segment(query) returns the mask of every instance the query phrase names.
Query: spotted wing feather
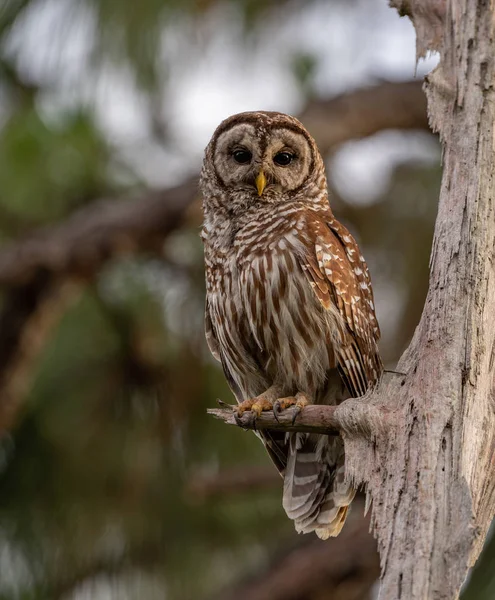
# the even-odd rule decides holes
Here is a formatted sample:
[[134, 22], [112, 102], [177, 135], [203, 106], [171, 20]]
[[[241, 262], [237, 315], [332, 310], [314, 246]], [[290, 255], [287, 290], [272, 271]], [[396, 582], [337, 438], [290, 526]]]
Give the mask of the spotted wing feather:
[[379, 355], [377, 345], [380, 333], [375, 314], [370, 276], [367, 266], [354, 239], [344, 226], [331, 218], [326, 221], [317, 221], [314, 230], [314, 248], [309, 251], [303, 266], [312, 287], [322, 306], [327, 310], [337, 308], [341, 318], [341, 343], [336, 349], [338, 368], [352, 396], [359, 397], [377, 382], [382, 371], [382, 365]]

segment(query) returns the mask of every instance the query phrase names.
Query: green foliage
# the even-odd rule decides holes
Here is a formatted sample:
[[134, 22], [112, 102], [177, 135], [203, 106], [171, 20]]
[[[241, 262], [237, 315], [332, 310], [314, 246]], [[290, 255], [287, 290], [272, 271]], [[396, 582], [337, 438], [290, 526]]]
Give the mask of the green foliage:
[[3, 234], [15, 233], [18, 228], [52, 222], [61, 218], [79, 206], [117, 188], [116, 183], [112, 181], [111, 164], [111, 150], [89, 114], [81, 112], [65, 115], [56, 123], [48, 123], [33, 106], [13, 113], [4, 124], [0, 136], [0, 211], [7, 215], [0, 225]]
[[290, 65], [295, 78], [301, 89], [305, 92], [306, 96], [310, 97], [314, 95], [314, 78], [318, 64], [318, 58], [313, 54], [305, 52], [301, 52], [294, 55]]

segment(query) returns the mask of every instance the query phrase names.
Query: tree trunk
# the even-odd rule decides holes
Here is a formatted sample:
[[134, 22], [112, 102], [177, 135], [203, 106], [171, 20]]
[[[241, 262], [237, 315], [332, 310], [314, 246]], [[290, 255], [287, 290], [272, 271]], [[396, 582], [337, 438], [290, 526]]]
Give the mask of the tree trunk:
[[370, 401], [373, 408], [393, 410], [397, 418], [385, 429], [375, 422], [371, 439], [360, 434], [357, 427], [364, 417], [369, 424], [369, 406], [355, 399], [345, 403], [335, 413], [342, 424], [349, 476], [357, 483], [365, 483], [373, 506], [372, 523], [378, 539], [382, 568], [381, 600], [456, 599], [468, 570], [478, 556], [495, 510], [495, 310], [494, 117], [495, 9], [493, 3], [481, 0], [418, 0], [414, 2], [395, 0], [390, 3], [412, 18], [418, 37], [418, 56], [431, 49], [440, 51], [441, 63], [429, 77], [426, 86], [430, 123], [440, 134], [444, 151], [444, 170], [431, 259], [430, 287], [422, 317], [411, 344], [396, 368], [407, 376], [390, 378]]

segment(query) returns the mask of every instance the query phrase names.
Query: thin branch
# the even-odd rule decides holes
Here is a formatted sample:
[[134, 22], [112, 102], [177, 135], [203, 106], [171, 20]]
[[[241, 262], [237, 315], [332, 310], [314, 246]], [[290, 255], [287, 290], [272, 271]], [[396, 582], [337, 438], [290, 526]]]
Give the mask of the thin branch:
[[298, 432], [317, 433], [331, 435], [338, 435], [340, 428], [338, 420], [335, 417], [336, 406], [332, 406], [313, 405], [305, 407], [293, 421], [296, 414], [296, 409], [292, 407], [285, 410], [276, 417], [272, 411], [264, 412], [254, 421], [250, 412], [246, 412], [242, 415], [237, 423], [235, 417], [235, 407], [226, 407], [218, 409], [208, 409], [207, 413], [231, 425], [238, 425], [245, 429], [260, 430], [266, 429], [290, 432]]
[[[341, 434], [361, 437], [365, 440], [372, 440], [375, 436], [384, 434], [396, 418], [395, 410], [383, 405], [384, 392], [387, 388], [381, 385], [358, 399], [349, 398], [337, 406], [321, 405], [308, 405], [298, 415], [296, 407], [291, 407], [276, 415], [270, 411], [262, 412], [260, 416], [254, 420], [251, 412], [246, 412], [236, 420], [235, 412], [237, 407], [229, 405], [219, 400], [220, 409], [208, 409], [207, 413], [231, 425], [235, 425], [244, 429], [257, 430], [267, 429], [288, 432], [297, 432], [316, 433], [330, 435], [337, 435]], [[405, 376], [401, 373], [384, 373], [381, 384], [398, 379], [405, 382]]]

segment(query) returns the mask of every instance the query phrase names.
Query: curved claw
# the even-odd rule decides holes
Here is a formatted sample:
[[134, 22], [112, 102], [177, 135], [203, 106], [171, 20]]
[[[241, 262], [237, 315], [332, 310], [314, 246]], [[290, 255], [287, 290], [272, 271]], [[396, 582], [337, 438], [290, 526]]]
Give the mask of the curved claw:
[[234, 417], [234, 419], [236, 423], [239, 427], [243, 427], [242, 419], [242, 415], [239, 415], [239, 412], [236, 410], [233, 411]]
[[301, 412], [303, 407], [296, 405], [292, 419], [292, 425], [294, 425], [297, 417]]
[[310, 401], [308, 397], [303, 393], [299, 392], [296, 396], [295, 410], [294, 413], [292, 420], [292, 425], [294, 425], [297, 417], [303, 409], [305, 407], [310, 404]]
[[256, 430], [256, 422], [257, 416], [256, 412], [252, 411], [244, 411], [241, 413], [235, 409], [234, 414], [234, 420], [238, 426], [244, 429], [252, 429]]
[[282, 412], [282, 408], [281, 404], [279, 400], [276, 400], [273, 404], [273, 412], [274, 416], [278, 423], [280, 423], [280, 421], [278, 415], [278, 414]]
[[257, 416], [258, 416], [255, 411], [250, 411], [248, 414], [247, 425], [255, 431], [256, 431], [256, 424]]

